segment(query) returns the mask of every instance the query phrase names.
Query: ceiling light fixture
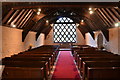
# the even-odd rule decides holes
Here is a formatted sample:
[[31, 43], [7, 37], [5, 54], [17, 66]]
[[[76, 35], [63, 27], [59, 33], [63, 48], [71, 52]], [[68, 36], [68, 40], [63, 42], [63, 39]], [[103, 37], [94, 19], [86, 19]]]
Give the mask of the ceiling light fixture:
[[93, 11], [89, 11], [90, 14], [93, 14]]
[[120, 25], [119, 23], [115, 23], [115, 27], [119, 27]]
[[116, 9], [118, 9], [118, 7], [113, 7]]
[[14, 28], [17, 26], [13, 23], [13, 22], [9, 25]]
[[92, 8], [89, 8], [89, 10], [92, 10]]
[[13, 24], [12, 27], [15, 28], [17, 26]]
[[40, 12], [37, 12], [37, 15], [40, 15]]
[[49, 23], [48, 19], [47, 21], [46, 19], [46, 23]]
[[81, 22], [84, 22], [84, 20], [81, 20]]
[[41, 8], [38, 8], [38, 11], [41, 12]]
[[41, 8], [38, 8], [37, 13], [37, 15], [40, 15], [41, 11]]

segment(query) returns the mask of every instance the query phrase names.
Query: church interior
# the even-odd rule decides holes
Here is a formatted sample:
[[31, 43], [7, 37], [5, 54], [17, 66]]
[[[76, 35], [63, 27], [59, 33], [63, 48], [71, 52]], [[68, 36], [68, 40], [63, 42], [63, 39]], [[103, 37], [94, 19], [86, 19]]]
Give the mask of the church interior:
[[120, 2], [1, 2], [1, 14], [0, 37], [0, 79], [3, 80], [120, 80], [120, 22]]

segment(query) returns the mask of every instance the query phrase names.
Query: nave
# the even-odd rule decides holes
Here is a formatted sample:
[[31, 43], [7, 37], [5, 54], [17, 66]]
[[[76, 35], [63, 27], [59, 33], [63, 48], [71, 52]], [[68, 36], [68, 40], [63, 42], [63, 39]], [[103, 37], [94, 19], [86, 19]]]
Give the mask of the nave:
[[[73, 45], [70, 50], [71, 51], [62, 51], [60, 50], [58, 45], [43, 45], [43, 46], [33, 49], [24, 52], [20, 52], [20, 53], [16, 55], [12, 55], [11, 57], [6, 57], [2, 59], [2, 65], [4, 65], [4, 68], [2, 74], [2, 80], [119, 80], [120, 78], [119, 76], [120, 72], [120, 56], [116, 54], [113, 54], [113, 53], [101, 50], [96, 49], [98, 48], [91, 47], [87, 45], [81, 45], [75, 46]], [[54, 70], [53, 72], [53, 68], [55, 68]], [[56, 64], [56, 65], [53, 64], [57, 63]]]
[[[2, 14], [0, 17], [1, 22], [0, 29], [0, 79], [5, 80], [64, 80], [62, 79], [76, 80], [120, 80], [120, 35], [120, 1], [116, 2], [4, 2], [0, 3], [2, 5], [0, 9]], [[7, 1], [9, 0], [4, 0]]]

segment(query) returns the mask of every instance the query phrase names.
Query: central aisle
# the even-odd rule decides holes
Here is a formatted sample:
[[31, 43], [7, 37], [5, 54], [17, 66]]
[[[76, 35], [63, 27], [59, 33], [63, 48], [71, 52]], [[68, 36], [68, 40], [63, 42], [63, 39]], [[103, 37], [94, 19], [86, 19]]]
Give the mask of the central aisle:
[[56, 66], [56, 67], [53, 74], [52, 79], [53, 80], [80, 80], [80, 77], [78, 71], [74, 62], [74, 59], [71, 53], [71, 51], [60, 51], [60, 52]]

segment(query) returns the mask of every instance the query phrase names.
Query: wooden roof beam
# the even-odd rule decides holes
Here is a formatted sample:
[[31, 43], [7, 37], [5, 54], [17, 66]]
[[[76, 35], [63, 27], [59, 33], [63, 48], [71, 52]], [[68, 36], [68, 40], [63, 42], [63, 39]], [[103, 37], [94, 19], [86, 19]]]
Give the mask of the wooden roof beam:
[[[56, 8], [63, 7], [69, 7], [67, 8], [72, 7], [76, 7], [80, 8], [84, 7], [89, 8], [90, 6], [99, 8], [102, 7], [115, 7], [119, 5], [118, 2], [45, 2], [43, 3], [39, 2], [37, 3], [33, 2], [30, 2], [26, 3], [18, 3], [14, 4], [16, 3], [11, 3], [11, 8], [12, 7], [15, 9], [31, 8], [37, 8], [42, 7], [40, 8], [47, 7], [58, 7]], [[8, 4], [6, 5], [10, 5], [10, 3]]]
[[[93, 31], [90, 27], [90, 24], [86, 21], [85, 23], [87, 24], [85, 28], [87, 28], [88, 31], [91, 35], [94, 40], [95, 38]], [[92, 24], [92, 26], [93, 26], [93, 25]]]
[[[93, 16], [95, 17], [93, 17], [97, 25], [102, 32], [108, 42], [109, 40], [109, 31], [108, 31], [106, 27], [105, 29], [106, 26], [98, 24], [97, 18], [100, 18], [96, 15]], [[101, 24], [102, 24], [102, 23], [101, 22]]]
[[101, 30], [106, 40], [109, 41], [109, 30], [105, 29], [103, 29]]
[[104, 18], [101, 13], [97, 10], [96, 11], [96, 12], [105, 24], [110, 27], [111, 26]]
[[111, 10], [115, 13], [115, 17], [116, 15], [117, 17], [120, 22], [120, 14], [114, 9], [116, 8], [111, 8]]
[[12, 8], [2, 21], [2, 24], [5, 24], [9, 18], [10, 16], [14, 11]]
[[19, 27], [20, 23], [25, 16], [27, 14], [28, 10], [22, 9], [24, 10], [23, 13], [17, 22], [15, 23], [17, 28], [19, 28], [18, 25]]
[[51, 30], [53, 28], [51, 27], [46, 26], [49, 27], [43, 30], [45, 35], [45, 40], [47, 37], [47, 36]]
[[25, 21], [31, 12], [33, 10], [28, 10], [28, 13], [24, 16], [22, 20], [18, 26], [18, 28], [22, 28], [24, 26], [22, 26], [25, 22]]
[[12, 16], [11, 16], [7, 22], [7, 25], [11, 25], [10, 24], [16, 15], [18, 14], [19, 10], [16, 10]]
[[25, 28], [22, 33], [22, 41], [23, 43], [27, 35], [31, 29], [35, 24], [35, 23], [32, 19], [28, 25], [29, 26]]
[[104, 18], [108, 23], [111, 27], [113, 25], [106, 16], [102, 11], [103, 10], [99, 9], [98, 10]]
[[35, 22], [32, 20], [35, 15], [35, 13], [33, 13], [26, 24], [22, 32], [22, 41], [23, 43], [25, 39], [30, 30], [31, 30], [36, 23], [37, 22]]
[[114, 24], [114, 21], [111, 17], [105, 10], [106, 9], [102, 8], [101, 9], [103, 12], [109, 19], [112, 24]]
[[120, 2], [119, 0], [118, 6], [120, 9]]
[[119, 22], [118, 18], [107, 8], [106, 9], [115, 21], [115, 22]]
[[30, 18], [31, 20], [31, 16], [32, 16], [34, 12], [32, 10], [29, 14], [29, 16], [27, 16], [26, 20], [24, 22], [21, 26], [21, 28], [24, 28], [27, 23], [28, 25]]
[[79, 27], [78, 28], [78, 29], [81, 33], [84, 39], [85, 39], [85, 33], [83, 29]]
[[11, 23], [10, 25], [15, 24], [15, 22], [17, 22], [19, 18], [20, 17], [24, 10], [22, 10], [17, 16]]
[[39, 28], [36, 34], [36, 42], [41, 32], [44, 28], [44, 26], [46, 22], [47, 21], [41, 20], [37, 23], [40, 23]]
[[[96, 30], [99, 29], [96, 25], [91, 18], [86, 18], [86, 21], [87, 23], [91, 28]], [[92, 16], [91, 15], [91, 17], [92, 17]]]

